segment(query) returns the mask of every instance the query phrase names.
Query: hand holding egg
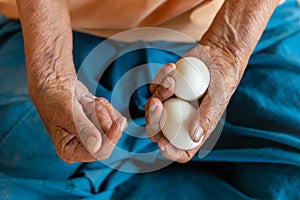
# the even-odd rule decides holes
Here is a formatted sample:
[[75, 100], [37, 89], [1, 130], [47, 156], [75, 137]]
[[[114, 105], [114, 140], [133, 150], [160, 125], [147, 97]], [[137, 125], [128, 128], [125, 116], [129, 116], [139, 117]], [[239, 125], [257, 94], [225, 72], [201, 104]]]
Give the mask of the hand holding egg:
[[[196, 142], [192, 140], [188, 131], [190, 122], [196, 113], [196, 109], [188, 101], [198, 100], [205, 92], [209, 84], [210, 78], [209, 72], [205, 64], [199, 59], [192, 57], [187, 57], [179, 60], [176, 65], [170, 64], [164, 67], [157, 75], [154, 80], [154, 82], [162, 82], [160, 86], [152, 84], [150, 88], [154, 94], [150, 104], [156, 104], [156, 106], [150, 105], [150, 109], [147, 118], [149, 122], [147, 128], [147, 132], [151, 139], [155, 141], [163, 136], [175, 147], [182, 150], [186, 150], [193, 149], [199, 146], [204, 139], [204, 135], [200, 136]], [[174, 93], [179, 98], [173, 98], [169, 99]], [[161, 116], [159, 120], [151, 116]], [[148, 103], [145, 107], [149, 107]], [[157, 109], [151, 109], [155, 107]]]
[[209, 72], [205, 64], [200, 60], [194, 57], [186, 57], [179, 60], [176, 64], [176, 70], [172, 76], [175, 80], [175, 89], [174, 93], [179, 98], [173, 98], [168, 100], [163, 103], [164, 111], [161, 118], [160, 122], [160, 126], [162, 130], [163, 135], [176, 147], [183, 150], [187, 150], [195, 148], [200, 145], [203, 139], [204, 139], [204, 135], [199, 135], [196, 142], [191, 139], [189, 132], [189, 124], [192, 119], [196, 113], [196, 109], [187, 101], [191, 101], [199, 99], [203, 95], [207, 89], [209, 84], [210, 78]]
[[[197, 45], [187, 53], [185, 58], [181, 59], [176, 64], [166, 64], [157, 74], [150, 86], [150, 90], [153, 94], [145, 106], [147, 124], [146, 129], [147, 134], [150, 140], [157, 142], [163, 155], [172, 160], [179, 162], [188, 162], [197, 153], [202, 145], [210, 136], [213, 131], [216, 127], [229, 102], [232, 95], [236, 89], [243, 74], [245, 68], [241, 67], [239, 60], [223, 49], [213, 46], [207, 46]], [[200, 105], [196, 109], [195, 115], [191, 119], [187, 119], [188, 123], [185, 133], [190, 144], [199, 142], [200, 144], [193, 148], [193, 145], [188, 145], [183, 148], [176, 144], [177, 140], [171, 138], [167, 135], [175, 136], [178, 132], [170, 133], [162, 126], [167, 122], [161, 122], [164, 110], [164, 106], [173, 95], [177, 93], [176, 97], [181, 97], [178, 99], [189, 102], [187, 96], [193, 97], [193, 90], [185, 89], [179, 90], [184, 92], [187, 91], [189, 95], [182, 97], [178, 91], [181, 86], [190, 84], [184, 83], [178, 87], [180, 81], [175, 75], [178, 71], [183, 60], [190, 56], [197, 57], [191, 59], [201, 58], [209, 69], [209, 78], [205, 79], [198, 78], [202, 85], [205, 86], [205, 80], [209, 81], [209, 85], [207, 89], [203, 89], [204, 93], [199, 92], [201, 101]], [[182, 74], [191, 74], [194, 76], [197, 72], [187, 73]], [[190, 81], [190, 78], [182, 78], [182, 80]], [[167, 116], [164, 121], [168, 120]], [[171, 116], [170, 120], [173, 120]]]

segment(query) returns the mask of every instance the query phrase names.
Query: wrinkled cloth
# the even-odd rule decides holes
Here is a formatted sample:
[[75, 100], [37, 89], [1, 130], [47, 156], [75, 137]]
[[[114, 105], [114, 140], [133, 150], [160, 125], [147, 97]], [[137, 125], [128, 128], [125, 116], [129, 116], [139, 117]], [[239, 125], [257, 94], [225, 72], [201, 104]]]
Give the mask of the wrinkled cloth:
[[[208, 28], [217, 12], [223, 4], [224, 0], [155, 0], [114, 0], [113, 2], [110, 0], [68, 0], [68, 6], [71, 18], [72, 27], [76, 30], [87, 33], [96, 35], [102, 37], [109, 37], [113, 35], [129, 29], [141, 27], [158, 27], [171, 29], [186, 34], [195, 39], [199, 40]], [[15, 0], [0, 0], [0, 13], [8, 17], [17, 19], [19, 17], [16, 2]]]
[[[0, 199], [144, 199], [291, 199], [300, 199], [300, 193], [300, 47], [300, 8], [296, 1], [291, 0], [277, 8], [250, 60], [244, 76], [226, 111], [225, 123], [222, 134], [213, 150], [205, 158], [200, 158], [196, 155], [191, 162], [184, 164], [172, 164], [157, 171], [139, 174], [119, 171], [106, 166], [104, 162], [66, 164], [58, 158], [50, 139], [28, 95], [22, 34], [19, 22], [0, 17]], [[180, 44], [166, 41], [148, 42], [138, 41], [134, 43], [111, 41], [106, 53], [111, 53], [114, 62], [110, 64], [100, 80], [89, 80], [93, 83], [97, 82], [96, 94], [112, 100], [112, 92], [119, 79], [128, 71], [136, 66], [148, 63], [158, 63], [163, 64], [176, 61], [183, 54], [192, 48], [194, 44]], [[106, 39], [74, 32], [74, 63], [78, 71], [91, 50]], [[150, 95], [146, 85], [137, 89], [132, 96], [129, 105], [133, 121], [141, 125], [145, 124], [143, 107]], [[158, 149], [157, 145], [144, 138], [140, 139], [124, 134], [117, 146], [131, 152], [144, 152]], [[143, 78], [151, 80], [157, 71], [150, 68], [131, 80], [131, 84], [136, 84]], [[120, 164], [135, 167], [139, 167], [138, 161], [150, 166], [154, 160], [128, 160]], [[122, 54], [124, 49], [133, 49], [140, 46], [145, 47]], [[123, 102], [117, 99], [116, 104]], [[101, 61], [97, 66], [101, 69]], [[156, 156], [163, 161], [161, 155]]]

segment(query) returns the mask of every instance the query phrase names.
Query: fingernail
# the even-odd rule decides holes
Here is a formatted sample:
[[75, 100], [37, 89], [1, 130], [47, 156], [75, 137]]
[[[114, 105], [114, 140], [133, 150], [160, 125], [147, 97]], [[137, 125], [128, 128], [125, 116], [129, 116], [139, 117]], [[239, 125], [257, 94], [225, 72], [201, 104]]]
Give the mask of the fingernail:
[[199, 141], [199, 143], [202, 143], [203, 139], [204, 141], [205, 135], [202, 135]]
[[193, 141], [195, 142], [199, 142], [201, 138], [202, 136], [203, 138], [203, 131], [201, 127], [197, 127], [194, 132], [194, 136]]
[[161, 151], [165, 151], [166, 149], [164, 145], [160, 142], [157, 142], [159, 147], [160, 147]]
[[99, 104], [97, 105], [96, 106], [96, 111], [101, 111], [103, 108], [103, 106]]
[[174, 63], [170, 63], [166, 65], [168, 66], [165, 68], [165, 73], [167, 73], [167, 74], [172, 72], [173, 70], [174, 72], [175, 66], [174, 68]]
[[90, 152], [91, 151], [93, 153], [94, 153], [98, 150], [95, 150], [95, 147], [97, 143], [97, 138], [95, 136], [91, 136], [91, 138], [90, 136], [86, 142], [86, 145]]
[[127, 119], [125, 117], [121, 117], [117, 120], [118, 122], [116, 123], [120, 124], [119, 130], [120, 129], [122, 131], [124, 131], [126, 129], [127, 125]]

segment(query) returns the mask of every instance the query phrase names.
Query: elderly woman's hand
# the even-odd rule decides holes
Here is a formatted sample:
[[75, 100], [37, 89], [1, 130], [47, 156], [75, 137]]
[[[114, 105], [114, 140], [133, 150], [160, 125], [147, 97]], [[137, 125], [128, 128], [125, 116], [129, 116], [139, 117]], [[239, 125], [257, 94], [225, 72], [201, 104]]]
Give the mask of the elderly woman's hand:
[[[162, 68], [158, 73], [150, 87], [150, 91], [154, 94], [147, 103], [145, 107], [146, 112], [147, 132], [150, 139], [157, 142], [163, 155], [172, 160], [180, 162], [187, 162], [192, 158], [215, 128], [231, 97], [238, 85], [246, 67], [251, 54], [263, 31], [273, 11], [280, 2], [280, 0], [226, 0], [210, 28], [202, 38], [200, 44], [190, 51], [186, 56], [193, 56], [202, 59], [208, 66], [211, 77], [211, 81], [207, 91], [204, 95], [200, 105], [195, 115], [189, 124], [189, 133], [192, 140], [197, 141], [202, 140], [201, 144], [194, 149], [185, 151], [174, 147], [162, 134], [159, 122], [163, 111], [163, 102], [172, 96], [176, 84], [171, 75], [174, 71], [176, 66], [173, 64], [169, 64]], [[207, 54], [211, 59], [206, 59]]]
[[[182, 150], [177, 148], [168, 141], [161, 132], [160, 121], [159, 123], [163, 110], [163, 102], [170, 98], [173, 94], [176, 83], [172, 75], [176, 67], [176, 64], [169, 64], [165, 66], [159, 71], [150, 87], [150, 91], [154, 94], [152, 96], [145, 106], [147, 123], [146, 127], [148, 136], [152, 141], [157, 142], [164, 156], [172, 160], [180, 162], [187, 162], [192, 158], [215, 128], [229, 101], [231, 96], [237, 87], [243, 72], [242, 68], [240, 69], [231, 65], [232, 62], [236, 62], [236, 58], [226, 54], [223, 50], [217, 48], [213, 49], [209, 47], [204, 47], [199, 45], [189, 52], [186, 56], [191, 56], [196, 57], [205, 61], [210, 72], [211, 81], [207, 91], [199, 101], [200, 105], [195, 115], [189, 125], [189, 132], [191, 139], [195, 142], [202, 141], [198, 147], [190, 150]], [[208, 54], [210, 58], [205, 58]], [[175, 135], [176, 130], [174, 130]]]
[[27, 1], [17, 0], [24, 39], [28, 85], [30, 96], [35, 105], [40, 116], [54, 144], [57, 154], [65, 161], [69, 163], [78, 162], [90, 162], [96, 159], [105, 159], [110, 155], [122, 132], [127, 125], [126, 119], [117, 111], [113, 107], [106, 99], [94, 97], [82, 83], [78, 81], [73, 61], [73, 52], [72, 31], [67, 1], [66, 0], [54, 1], [49, 1], [31, 0], [29, 4]]
[[91, 154], [96, 153], [98, 159], [105, 159], [109, 157], [127, 124], [126, 120], [105, 98], [97, 98], [91, 95], [85, 86], [73, 76], [69, 77], [66, 75], [58, 79], [54, 77], [52, 83], [48, 82], [52, 75], [46, 79], [39, 78], [39, 84], [30, 82], [29, 86], [30, 90], [30, 95], [48, 132], [50, 135], [57, 153], [59, 157], [68, 163], [79, 162], [88, 162], [95, 161], [95, 157]]

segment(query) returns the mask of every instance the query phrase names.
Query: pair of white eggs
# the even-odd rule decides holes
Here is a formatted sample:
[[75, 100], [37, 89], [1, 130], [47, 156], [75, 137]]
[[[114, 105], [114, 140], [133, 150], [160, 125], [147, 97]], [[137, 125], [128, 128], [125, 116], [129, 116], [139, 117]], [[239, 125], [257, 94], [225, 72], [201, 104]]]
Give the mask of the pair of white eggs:
[[188, 131], [188, 127], [190, 122], [196, 113], [196, 109], [187, 101], [193, 101], [199, 99], [205, 92], [209, 86], [210, 78], [209, 70], [208, 69], [204, 62], [194, 57], [185, 57], [176, 62], [176, 69], [173, 75], [172, 75], [175, 80], [175, 89], [174, 93], [179, 98], [172, 98], [168, 100], [163, 103], [164, 109], [160, 122], [161, 129], [164, 135], [169, 141], [172, 144], [176, 147], [180, 149], [187, 150], [192, 149], [198, 146], [203, 141], [195, 142], [191, 139]]

